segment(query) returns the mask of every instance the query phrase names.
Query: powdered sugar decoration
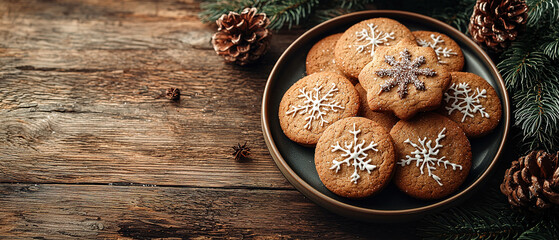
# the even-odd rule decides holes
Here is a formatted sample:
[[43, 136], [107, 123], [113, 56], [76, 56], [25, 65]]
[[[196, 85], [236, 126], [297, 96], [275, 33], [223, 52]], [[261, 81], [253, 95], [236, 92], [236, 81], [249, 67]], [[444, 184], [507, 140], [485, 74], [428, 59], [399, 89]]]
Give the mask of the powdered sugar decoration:
[[411, 62], [411, 55], [408, 49], [404, 49], [400, 54], [400, 61], [395, 60], [394, 56], [385, 55], [385, 62], [393, 67], [389, 69], [381, 69], [375, 72], [378, 76], [383, 77], [388, 76], [392, 78], [386, 80], [384, 84], [381, 84], [381, 91], [378, 93], [387, 92], [397, 85], [399, 86], [397, 91], [401, 99], [405, 98], [407, 94], [407, 85], [412, 82], [417, 90], [425, 90], [425, 86], [423, 82], [418, 79], [418, 75], [433, 76], [437, 73], [429, 68], [418, 68], [427, 61], [424, 56], [419, 56]]
[[333, 97], [335, 92], [339, 91], [338, 90], [335, 83], [332, 83], [332, 87], [327, 93], [320, 97], [320, 92], [323, 86], [317, 86], [313, 88], [314, 92], [312, 91], [306, 91], [306, 87], [299, 89], [300, 95], [298, 95], [298, 98], [305, 98], [303, 105], [291, 106], [291, 109], [286, 112], [286, 115], [293, 114], [294, 117], [298, 113], [305, 115], [310, 115], [304, 118], [307, 122], [304, 127], [307, 129], [311, 129], [313, 120], [320, 120], [320, 126], [324, 126], [322, 125], [329, 122], [323, 118], [327, 112], [331, 111], [336, 112], [340, 109], [345, 109], [339, 102], [332, 100], [328, 102], [329, 98]]
[[485, 112], [485, 108], [480, 104], [480, 98], [486, 98], [486, 89], [482, 89], [476, 88], [475, 92], [473, 92], [469, 85], [465, 82], [457, 84], [453, 83], [444, 95], [444, 99], [447, 103], [452, 100], [451, 106], [444, 107], [448, 111], [448, 115], [451, 115], [454, 110], [460, 111], [463, 115], [461, 122], [463, 122], [468, 116], [473, 118], [475, 113], [479, 113], [482, 117], [489, 118], [489, 114]]
[[412, 153], [411, 151], [410, 155], [406, 155], [406, 159], [402, 159], [396, 164], [403, 166], [410, 165], [412, 161], [416, 161], [416, 167], [419, 167], [420, 171], [423, 176], [425, 168], [426, 170], [427, 168], [428, 176], [432, 177], [440, 186], [444, 185], [440, 182], [441, 178], [440, 177], [432, 173], [432, 170], [436, 170], [435, 163], [437, 167], [438, 166], [443, 165], [447, 170], [447, 166], [451, 166], [453, 170], [459, 169], [462, 170], [462, 166], [458, 164], [452, 163], [445, 159], [445, 155], [439, 158], [436, 157], [443, 146], [440, 142], [446, 136], [444, 133], [447, 128], [443, 128], [436, 138], [434, 147], [432, 144], [432, 140], [427, 141], [427, 137], [421, 138], [418, 139], [419, 144], [414, 143], [408, 139], [403, 142], [409, 144], [416, 149]]
[[[358, 173], [358, 169], [362, 171], [366, 170], [370, 174], [377, 166], [370, 163], [372, 159], [365, 160], [369, 155], [364, 151], [372, 150], [376, 152], [379, 149], [376, 149], [377, 144], [371, 141], [369, 145], [365, 147], [363, 147], [365, 144], [365, 140], [358, 144], [358, 139], [357, 135], [362, 131], [359, 129], [356, 130], [355, 122], [353, 125], [353, 130], [348, 131], [353, 135], [353, 142], [348, 143], [344, 143], [343, 149], [337, 141], [336, 145], [332, 145], [332, 152], [340, 151], [344, 152], [340, 155], [346, 158], [341, 161], [333, 160], [331, 169], [335, 169], [336, 173], [340, 170], [340, 166], [345, 163], [348, 166], [353, 165], [354, 169], [354, 173], [350, 176], [350, 181], [357, 185], [357, 180], [361, 177]], [[350, 165], [350, 160], [352, 162]]]
[[451, 55], [456, 55], [458, 54], [451, 49], [446, 47], [436, 46], [444, 42], [440, 35], [435, 36], [435, 34], [431, 34], [430, 36], [433, 42], [429, 42], [423, 39], [417, 39], [417, 43], [423, 47], [430, 47], [434, 49], [438, 59], [439, 63], [445, 63], [447, 62], [441, 60], [441, 56], [447, 58], [451, 57]]
[[357, 52], [360, 53], [364, 51], [366, 47], [371, 46], [371, 48], [369, 51], [372, 58], [375, 52], [375, 48], [382, 44], [389, 45], [388, 40], [394, 40], [394, 32], [387, 33], [377, 30], [377, 26], [372, 23], [367, 24], [369, 31], [365, 28], [360, 31], [356, 31], [357, 41], [362, 42], [360, 41], [365, 41], [366, 43], [362, 45], [357, 45]]

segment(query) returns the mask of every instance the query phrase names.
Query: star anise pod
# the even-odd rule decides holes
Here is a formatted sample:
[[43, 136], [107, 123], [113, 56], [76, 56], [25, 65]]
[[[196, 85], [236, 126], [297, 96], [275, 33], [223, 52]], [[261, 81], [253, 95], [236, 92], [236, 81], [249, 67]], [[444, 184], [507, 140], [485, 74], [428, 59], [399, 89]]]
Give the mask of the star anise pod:
[[168, 90], [167, 88], [166, 94], [169, 99], [173, 101], [177, 101], [180, 100], [180, 89], [176, 88], [169, 88]]
[[242, 145], [241, 146], [239, 142], [237, 145], [232, 147], [234, 151], [232, 154], [233, 155], [235, 160], [237, 161], [241, 161], [246, 159], [250, 154], [250, 149], [247, 145], [247, 142], [246, 142]]

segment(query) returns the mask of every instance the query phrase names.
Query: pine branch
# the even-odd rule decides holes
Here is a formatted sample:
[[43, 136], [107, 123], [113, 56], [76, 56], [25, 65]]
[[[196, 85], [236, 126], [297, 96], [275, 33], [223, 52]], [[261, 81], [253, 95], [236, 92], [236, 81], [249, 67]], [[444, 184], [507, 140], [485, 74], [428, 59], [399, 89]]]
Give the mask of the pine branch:
[[390, 1], [375, 1], [375, 5], [377, 5], [379, 9], [395, 9], [414, 12], [430, 16], [438, 19], [456, 28], [465, 34], [468, 30], [469, 18], [471, 17], [476, 0], [457, 0], [453, 1], [437, 0], [424, 1], [402, 0], [392, 0]]
[[443, 21], [452, 26], [456, 28], [460, 31], [464, 33], [468, 33], [468, 27], [476, 0], [465, 0], [460, 1], [452, 6], [443, 9], [435, 7], [430, 15], [438, 19]]
[[542, 240], [555, 239], [559, 239], [559, 231], [558, 226], [559, 222], [557, 217], [551, 216], [546, 216], [542, 218], [542, 221], [538, 222], [535, 226], [529, 229], [523, 233], [518, 237], [518, 240]]
[[513, 99], [516, 109], [514, 112], [515, 125], [521, 127], [523, 134], [523, 148], [527, 150], [536, 149], [544, 149], [551, 152], [557, 148], [559, 141], [559, 85], [559, 77], [555, 68], [542, 74], [538, 82], [534, 87], [514, 93]]
[[523, 41], [514, 42], [510, 48], [503, 53], [503, 60], [497, 66], [501, 73], [505, 81], [508, 90], [523, 89], [527, 87], [533, 86], [534, 82], [533, 81], [538, 78], [539, 71], [549, 65], [550, 63], [544, 53], [535, 51], [532, 50], [533, 43], [527, 40]]
[[522, 135], [519, 147], [525, 151], [536, 149], [544, 149], [548, 151], [559, 149], [559, 70], [557, 56], [559, 49], [559, 27], [553, 24], [555, 22], [546, 17], [541, 19], [538, 26], [528, 27], [526, 32], [503, 53], [498, 67], [505, 81], [507, 88], [512, 97], [515, 108], [514, 113], [515, 126], [521, 129]]
[[[341, 15], [355, 11], [364, 9], [366, 5], [372, 2], [372, 0], [277, 0], [235, 0], [231, 1], [217, 0], [201, 4], [202, 11], [199, 18], [204, 22], [209, 22], [217, 20], [221, 15], [229, 13], [230, 11], [239, 12], [248, 7], [256, 7], [261, 12], [266, 13], [270, 20], [269, 29], [276, 29], [289, 28], [302, 25], [310, 18], [322, 21]], [[310, 21], [316, 24], [317, 21]]]
[[558, 60], [559, 58], [559, 21], [549, 25], [549, 26], [550, 27], [545, 30], [547, 34], [544, 35], [542, 41], [540, 49], [543, 53], [547, 55], [550, 59], [554, 60]]
[[270, 18], [270, 22], [269, 29], [280, 29], [286, 25], [287, 25], [289, 29], [293, 26], [297, 26], [310, 15], [314, 7], [319, 4], [319, 0], [300, 0], [298, 1], [279, 1], [278, 0], [279, 4], [270, 4], [263, 6], [261, 10], [267, 14]]
[[502, 194], [496, 190], [495, 186], [491, 186], [490, 188], [482, 192], [478, 199], [476, 199], [462, 206], [454, 208], [438, 214], [427, 217], [421, 221], [418, 227], [418, 235], [424, 239], [454, 239], [458, 240], [465, 239], [509, 239], [519, 236], [529, 228], [529, 222], [525, 217], [510, 209]]
[[556, 39], [556, 40], [548, 42], [542, 45], [542, 49], [543, 53], [553, 60], [558, 60], [559, 58], [559, 38]]
[[342, 9], [351, 10], [359, 10], [364, 9], [366, 5], [371, 3], [374, 1], [372, 0], [336, 0], [332, 1], [329, 2], [333, 2], [336, 5], [341, 7]]
[[261, 12], [266, 13], [270, 20], [269, 29], [279, 29], [285, 26], [291, 27], [295, 25], [299, 25], [302, 21], [308, 17], [315, 6], [319, 4], [320, 0], [235, 0], [231, 1], [219, 0], [218, 1], [201, 4], [202, 12], [200, 13], [200, 17], [203, 22], [208, 22], [217, 20], [221, 15], [229, 13], [230, 11], [239, 12], [248, 7], [256, 7]]
[[318, 8], [314, 12], [311, 20], [315, 23], [319, 23], [330, 19], [339, 16], [356, 11], [364, 10], [367, 6], [369, 4], [373, 3], [373, 0], [322, 0]]
[[256, 0], [235, 0], [231, 1], [223, 0], [216, 0], [218, 1], [205, 2], [200, 5], [202, 11], [200, 12], [199, 16], [202, 22], [213, 22], [220, 18], [223, 14], [227, 14], [231, 11], [235, 12], [239, 12], [246, 8], [253, 7], [260, 8], [264, 4], [266, 4], [266, 1]]
[[492, 180], [488, 184], [487, 189], [482, 189], [478, 195], [462, 205], [425, 218], [420, 221], [417, 227], [417, 233], [420, 238], [425, 239], [452, 239], [456, 240], [477, 239], [523, 239], [527, 240], [540, 239], [558, 239], [559, 234], [558, 223], [559, 223], [558, 208], [553, 211], [549, 210], [543, 214], [528, 214], [512, 209], [498, 189], [499, 181]]
[[553, 21], [559, 20], [559, 0], [528, 0], [527, 3], [529, 9], [528, 12], [528, 20], [527, 25], [531, 27], [535, 26], [539, 23], [544, 19], [548, 18]]
[[312, 18], [313, 23], [317, 24], [321, 22], [326, 21], [335, 17], [349, 13], [350, 13], [350, 10], [348, 10], [341, 8], [327, 8], [325, 9], [317, 9], [314, 13], [314, 14]]

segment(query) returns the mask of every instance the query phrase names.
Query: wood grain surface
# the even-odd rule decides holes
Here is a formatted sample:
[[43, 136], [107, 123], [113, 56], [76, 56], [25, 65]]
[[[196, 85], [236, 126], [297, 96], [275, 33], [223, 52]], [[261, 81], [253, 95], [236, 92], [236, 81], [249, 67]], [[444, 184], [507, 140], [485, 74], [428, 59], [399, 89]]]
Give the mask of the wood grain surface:
[[[103, 238], [206, 238], [219, 237], [242, 238], [408, 238], [414, 233], [395, 226], [355, 222], [330, 213], [306, 199], [285, 180], [271, 158], [263, 140], [260, 121], [260, 105], [266, 79], [277, 58], [305, 30], [294, 30], [276, 33], [269, 53], [257, 64], [247, 67], [226, 64], [213, 50], [209, 41], [216, 27], [212, 24], [202, 24], [198, 17], [199, 1], [163, 1], [61, 0], [57, 1], [0, 1], [0, 238], [80, 239]], [[251, 161], [235, 162], [231, 156], [231, 146], [246, 141], [252, 150]], [[168, 101], [163, 94], [170, 87], [181, 88], [181, 102]]]

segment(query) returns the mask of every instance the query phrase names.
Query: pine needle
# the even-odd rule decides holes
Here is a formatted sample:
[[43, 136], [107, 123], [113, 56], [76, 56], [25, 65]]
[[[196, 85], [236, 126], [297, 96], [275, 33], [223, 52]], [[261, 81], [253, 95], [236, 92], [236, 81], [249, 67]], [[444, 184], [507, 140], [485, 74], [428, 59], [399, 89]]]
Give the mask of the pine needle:
[[504, 52], [503, 56], [504, 60], [500, 62], [497, 66], [501, 73], [509, 90], [522, 89], [532, 86], [539, 75], [539, 71], [549, 65], [550, 63], [545, 54], [541, 52], [533, 51], [532, 50], [528, 42], [518, 41], [520, 42], [514, 42], [511, 47]]
[[528, 12], [528, 19], [527, 26], [535, 26], [543, 20], [543, 19], [548, 18], [551, 20], [555, 21], [559, 20], [559, 0], [528, 0], [527, 3], [529, 9]]

